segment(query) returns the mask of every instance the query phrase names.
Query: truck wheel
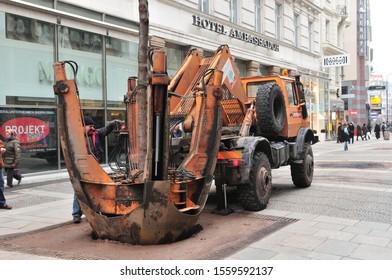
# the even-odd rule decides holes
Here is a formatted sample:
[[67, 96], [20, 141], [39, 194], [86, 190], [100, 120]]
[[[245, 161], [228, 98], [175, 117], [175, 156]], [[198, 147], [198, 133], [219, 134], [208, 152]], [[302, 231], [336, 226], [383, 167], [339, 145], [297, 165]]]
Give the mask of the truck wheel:
[[256, 99], [256, 110], [258, 125], [261, 133], [271, 134], [275, 135], [280, 133], [284, 127], [286, 122], [286, 109], [284, 97], [281, 88], [274, 82], [270, 82], [264, 84], [260, 86], [257, 92]]
[[272, 182], [271, 169], [270, 163], [267, 156], [261, 152], [256, 152], [252, 162], [252, 165], [249, 174], [249, 179], [250, 183], [239, 187], [239, 200], [244, 208], [251, 211], [259, 211], [265, 209], [270, 199]]
[[296, 187], [305, 188], [310, 186], [312, 182], [313, 178], [314, 168], [314, 164], [312, 148], [310, 143], [307, 143], [305, 149], [305, 154], [302, 163], [291, 163], [291, 174], [292, 180], [294, 184]]

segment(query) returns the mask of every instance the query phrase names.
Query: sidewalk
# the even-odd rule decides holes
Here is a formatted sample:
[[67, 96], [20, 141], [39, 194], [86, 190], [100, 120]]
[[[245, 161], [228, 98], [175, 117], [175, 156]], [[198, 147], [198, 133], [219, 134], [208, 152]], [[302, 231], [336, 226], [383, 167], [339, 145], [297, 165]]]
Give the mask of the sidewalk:
[[[230, 260], [240, 260], [244, 259], [263, 260], [314, 259], [318, 260], [359, 259], [371, 260], [376, 259], [392, 260], [392, 223], [371, 222], [360, 219], [350, 219], [332, 216], [327, 213], [323, 215], [292, 211], [283, 211], [274, 207], [271, 201], [268, 208], [254, 214], [259, 215], [267, 215], [285, 218], [297, 219], [299, 220], [252, 244], [228, 258]], [[15, 208], [11, 210], [0, 210], [0, 238], [4, 238], [8, 235], [19, 234], [71, 222], [72, 218], [71, 214], [72, 208], [73, 190], [66, 171], [47, 173], [25, 176], [20, 186], [5, 189], [6, 200]], [[368, 154], [368, 149], [377, 143], [377, 148], [382, 150], [381, 154], [387, 152], [387, 157], [381, 156], [374, 158], [374, 161], [382, 161], [392, 163], [391, 149], [392, 141], [374, 140], [364, 142], [357, 142], [349, 147], [349, 152], [343, 152], [343, 144], [338, 144], [332, 140], [319, 143], [314, 148], [315, 162], [322, 158], [324, 162], [328, 161], [335, 162], [337, 154], [342, 162], [355, 161], [352, 155], [361, 153]], [[54, 258], [0, 250], [0, 260], [45, 260]], [[344, 182], [334, 182], [317, 184], [315, 188], [328, 188], [339, 183], [341, 188], [357, 190], [367, 190], [362, 186], [346, 186]], [[380, 194], [392, 193], [390, 186], [369, 187], [369, 191]], [[374, 170], [366, 171], [375, 176], [383, 176], [384, 173], [392, 177], [390, 168], [385, 170]], [[281, 176], [278, 168], [276, 177], [288, 175], [283, 171]], [[33, 187], [24, 185], [37, 184]]]
[[[0, 236], [4, 237], [8, 235], [18, 234], [32, 231], [64, 223], [70, 222], [71, 218], [73, 193], [72, 187], [68, 179], [68, 171], [58, 171], [58, 172], [29, 175], [25, 175], [20, 185], [11, 189], [5, 188], [5, 195], [8, 203], [13, 206], [13, 210], [0, 210]], [[0, 259], [5, 260], [11, 260], [32, 259], [39, 260], [52, 258], [16, 252], [0, 251]], [[23, 187], [31, 184], [42, 184], [42, 187]], [[56, 184], [51, 184], [48, 182], [56, 182]], [[52, 188], [56, 185], [56, 189]]]

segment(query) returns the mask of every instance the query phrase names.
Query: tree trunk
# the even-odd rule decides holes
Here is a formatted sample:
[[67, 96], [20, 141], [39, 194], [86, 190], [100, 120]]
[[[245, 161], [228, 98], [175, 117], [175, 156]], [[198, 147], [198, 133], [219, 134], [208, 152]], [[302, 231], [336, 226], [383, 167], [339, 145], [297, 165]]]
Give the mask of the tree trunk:
[[142, 87], [137, 91], [138, 107], [138, 138], [139, 154], [138, 158], [139, 164], [139, 170], [144, 170], [145, 172], [143, 178], [146, 179], [147, 173], [145, 162], [147, 154], [147, 131], [146, 127], [147, 121], [147, 96], [148, 74], [148, 62], [147, 58], [148, 54], [149, 24], [148, 0], [139, 0], [139, 19], [140, 23], [139, 32], [138, 63], [138, 83], [141, 84], [146, 85], [146, 87]]

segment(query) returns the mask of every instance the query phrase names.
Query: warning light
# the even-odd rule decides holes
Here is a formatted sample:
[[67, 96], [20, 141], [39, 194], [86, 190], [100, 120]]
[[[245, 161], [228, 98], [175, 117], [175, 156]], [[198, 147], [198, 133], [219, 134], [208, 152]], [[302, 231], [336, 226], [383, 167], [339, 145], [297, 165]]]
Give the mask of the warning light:
[[287, 69], [283, 69], [282, 72], [282, 76], [287, 76], [288, 78], [288, 70]]

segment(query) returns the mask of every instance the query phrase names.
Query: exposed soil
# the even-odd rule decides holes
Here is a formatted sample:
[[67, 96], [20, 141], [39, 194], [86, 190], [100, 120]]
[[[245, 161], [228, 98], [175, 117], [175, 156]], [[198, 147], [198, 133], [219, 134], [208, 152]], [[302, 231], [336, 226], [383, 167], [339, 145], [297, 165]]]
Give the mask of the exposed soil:
[[86, 219], [80, 224], [69, 223], [50, 228], [15, 236], [9, 236], [0, 240], [0, 248], [4, 250], [16, 251], [43, 256], [54, 257], [62, 259], [83, 259], [144, 260], [169, 260], [174, 259], [178, 260], [195, 259], [223, 259], [233, 254], [248, 245], [297, 220], [294, 219], [280, 219], [276, 217], [244, 213], [235, 213], [225, 216], [210, 213], [211, 211], [205, 209], [198, 220], [202, 230], [187, 239], [170, 244], [145, 246], [128, 244], [107, 240], [93, 240], [92, 235], [92, 230]]

